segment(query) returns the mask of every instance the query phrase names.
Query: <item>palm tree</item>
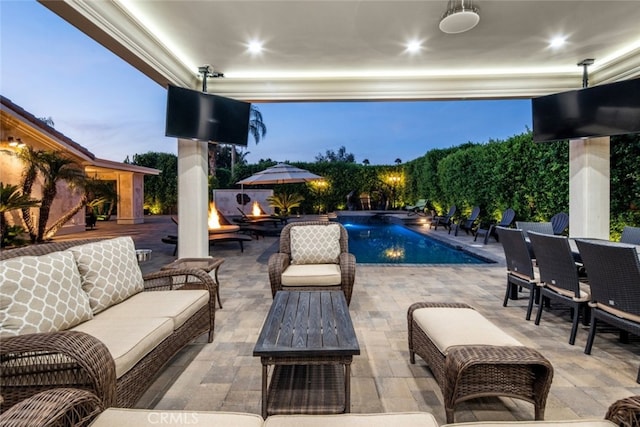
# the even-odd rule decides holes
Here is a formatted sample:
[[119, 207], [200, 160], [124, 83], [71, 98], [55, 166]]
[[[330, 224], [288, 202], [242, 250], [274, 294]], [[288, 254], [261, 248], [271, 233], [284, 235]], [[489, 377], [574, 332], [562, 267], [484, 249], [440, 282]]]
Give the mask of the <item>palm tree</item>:
[[70, 187], [77, 186], [82, 187], [84, 193], [78, 203], [66, 212], [59, 218], [48, 228], [44, 231], [44, 239], [52, 238], [60, 229], [65, 224], [75, 216], [76, 214], [87, 206], [93, 207], [101, 205], [105, 203], [110, 203], [110, 209], [107, 216], [110, 216], [117, 200], [117, 193], [111, 182], [88, 178], [74, 178], [70, 183]]
[[7, 231], [7, 224], [8, 222], [5, 213], [11, 211], [36, 206], [40, 203], [37, 199], [32, 199], [28, 194], [24, 194], [17, 185], [6, 184], [6, 185], [0, 182], [0, 241], [3, 241]]
[[[40, 161], [40, 156], [42, 152], [34, 150], [32, 147], [28, 146], [19, 151], [17, 155], [25, 164], [25, 167], [22, 173], [21, 188], [22, 186], [22, 194], [31, 195], [32, 191], [38, 172], [38, 165]], [[37, 233], [37, 228], [29, 205], [21, 208], [23, 221], [32, 242], [36, 241]]]
[[57, 183], [61, 180], [78, 183], [82, 182], [86, 177], [81, 167], [70, 158], [61, 156], [58, 152], [41, 152], [38, 157], [37, 169], [43, 176], [44, 180], [43, 189], [43, 195], [39, 212], [37, 233], [35, 241], [42, 242], [45, 236], [47, 222], [49, 218], [50, 210], [53, 202], [57, 194]]
[[[257, 145], [265, 137], [267, 132], [267, 128], [264, 123], [262, 114], [257, 107], [253, 104], [251, 104], [250, 110], [249, 129], [249, 133], [253, 138], [256, 144]], [[231, 162], [231, 172], [233, 176], [234, 169], [236, 162], [236, 153], [235, 146], [231, 153], [232, 157]]]

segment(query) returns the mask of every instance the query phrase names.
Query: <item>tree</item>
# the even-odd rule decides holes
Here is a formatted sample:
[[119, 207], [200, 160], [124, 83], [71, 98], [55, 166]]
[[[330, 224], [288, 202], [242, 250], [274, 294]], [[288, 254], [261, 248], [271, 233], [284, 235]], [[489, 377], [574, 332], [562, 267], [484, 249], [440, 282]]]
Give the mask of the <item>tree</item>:
[[[42, 152], [34, 150], [32, 147], [26, 147], [18, 153], [18, 157], [25, 163], [25, 167], [22, 173], [22, 178], [21, 185], [23, 194], [30, 195], [32, 194], [33, 185], [37, 177], [38, 171], [38, 165], [40, 161], [39, 157]], [[21, 208], [23, 221], [31, 241], [35, 241], [37, 237], [37, 227], [34, 221], [30, 207], [26, 206]]]
[[148, 152], [143, 154], [134, 154], [132, 163], [136, 165], [159, 169], [162, 172], [157, 176], [144, 176], [145, 196], [145, 208], [150, 209], [152, 213], [173, 213], [173, 209], [177, 206], [178, 176], [178, 160], [176, 155], [168, 153]]
[[[257, 107], [253, 104], [251, 104], [250, 111], [249, 129], [249, 133], [253, 138], [256, 144], [256, 145], [265, 137], [267, 132], [267, 128], [264, 123], [262, 114]], [[235, 168], [236, 160], [237, 153], [234, 145], [231, 154], [231, 174], [233, 174]], [[241, 155], [244, 157], [244, 154]]]
[[330, 162], [355, 163], [355, 156], [351, 153], [347, 153], [345, 146], [341, 146], [336, 153], [334, 150], [326, 150], [325, 156], [320, 153], [315, 157], [316, 162]]
[[22, 193], [19, 186], [15, 185], [7, 184], [6, 185], [0, 182], [0, 243], [4, 243], [7, 235], [8, 221], [5, 214], [10, 211], [37, 206], [40, 202], [36, 199], [32, 199], [30, 195]]
[[71, 159], [63, 156], [56, 152], [41, 152], [38, 156], [38, 162], [36, 166], [42, 175], [44, 180], [43, 187], [43, 195], [39, 212], [37, 235], [35, 241], [40, 243], [44, 240], [46, 232], [46, 225], [49, 218], [50, 210], [57, 193], [57, 185], [58, 181], [63, 180], [75, 183], [82, 184], [86, 176], [80, 166]]

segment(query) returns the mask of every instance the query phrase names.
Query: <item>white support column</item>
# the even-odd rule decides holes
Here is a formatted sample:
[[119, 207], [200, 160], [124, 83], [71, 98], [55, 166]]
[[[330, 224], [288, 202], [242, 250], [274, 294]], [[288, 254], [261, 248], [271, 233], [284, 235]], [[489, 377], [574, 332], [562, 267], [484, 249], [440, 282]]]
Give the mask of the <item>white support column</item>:
[[570, 175], [569, 202], [570, 223], [569, 228], [571, 237], [582, 237], [597, 238], [609, 240], [610, 214], [610, 137], [605, 137], [586, 139], [576, 139], [570, 141], [570, 160], [569, 171]]
[[207, 223], [208, 207], [208, 181], [207, 142], [179, 139], [178, 144], [178, 250], [179, 258], [204, 257], [209, 256], [208, 227]]

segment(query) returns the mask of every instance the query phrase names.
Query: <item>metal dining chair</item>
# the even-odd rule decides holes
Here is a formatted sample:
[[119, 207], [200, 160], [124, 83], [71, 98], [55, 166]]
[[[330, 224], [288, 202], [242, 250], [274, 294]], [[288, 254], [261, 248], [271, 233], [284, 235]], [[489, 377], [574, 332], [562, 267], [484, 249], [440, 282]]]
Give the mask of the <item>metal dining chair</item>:
[[497, 226], [496, 230], [503, 247], [507, 268], [507, 288], [502, 306], [506, 307], [509, 299], [517, 299], [518, 295], [518, 289], [524, 287], [530, 290], [526, 316], [526, 320], [530, 320], [532, 310], [534, 301], [538, 301], [538, 284], [535, 278], [533, 265], [523, 231], [519, 229], [511, 229]]
[[528, 236], [531, 242], [539, 270], [540, 292], [541, 299], [534, 324], [539, 325], [545, 303], [551, 300], [558, 301], [572, 309], [572, 327], [568, 344], [574, 345], [581, 313], [583, 313], [583, 324], [588, 324], [589, 312], [588, 303], [590, 299], [590, 294], [586, 286], [581, 287], [579, 275], [567, 237], [557, 236], [529, 231]]

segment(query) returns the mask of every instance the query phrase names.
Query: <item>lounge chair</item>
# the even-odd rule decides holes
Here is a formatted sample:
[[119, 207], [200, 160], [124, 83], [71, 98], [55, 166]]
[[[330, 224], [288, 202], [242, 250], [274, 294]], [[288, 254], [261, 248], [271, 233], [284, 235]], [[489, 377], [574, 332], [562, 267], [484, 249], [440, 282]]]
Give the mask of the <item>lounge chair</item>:
[[434, 227], [436, 231], [440, 224], [446, 228], [446, 229], [450, 230], [453, 223], [453, 217], [456, 213], [457, 209], [456, 205], [451, 205], [450, 209], [446, 215], [438, 216], [433, 217], [429, 228]]
[[510, 227], [513, 222], [515, 218], [515, 210], [509, 208], [503, 212], [502, 217], [499, 223], [490, 223], [483, 226], [479, 226], [474, 237], [475, 242], [480, 234], [484, 236], [484, 244], [487, 244], [490, 236], [493, 236], [499, 242], [499, 237], [496, 231], [496, 227], [502, 227], [506, 228]]
[[[460, 229], [464, 230], [468, 236], [471, 231], [471, 234], [475, 236], [476, 220], [477, 222], [480, 212], [480, 206], [475, 206], [472, 211], [469, 217], [465, 219], [460, 218], [453, 228], [454, 228], [454, 235], [457, 236]], [[451, 227], [448, 232], [451, 233]]]
[[408, 216], [413, 215], [426, 215], [425, 209], [426, 209], [427, 204], [427, 200], [425, 199], [419, 199], [416, 203], [415, 205], [408, 205], [404, 207], [404, 210], [406, 210]]
[[286, 219], [283, 217], [275, 217], [266, 215], [258, 217], [252, 217], [247, 215], [239, 208], [237, 208], [241, 214], [241, 218], [237, 219], [234, 219], [234, 222], [239, 223], [262, 224], [273, 224], [275, 228], [277, 225], [282, 223], [286, 223]]
[[567, 229], [569, 225], [569, 214], [562, 212], [556, 214], [550, 219], [553, 229], [553, 234], [558, 235], [562, 235]]

